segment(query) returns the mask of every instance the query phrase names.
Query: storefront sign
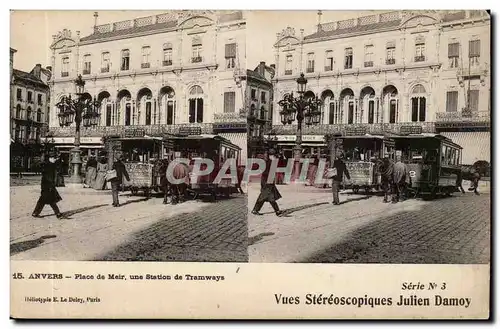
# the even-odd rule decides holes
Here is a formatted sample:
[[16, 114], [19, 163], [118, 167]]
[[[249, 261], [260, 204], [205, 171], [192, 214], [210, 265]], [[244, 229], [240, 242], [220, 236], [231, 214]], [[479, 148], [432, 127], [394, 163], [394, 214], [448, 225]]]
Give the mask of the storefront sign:
[[[325, 142], [324, 137], [323, 135], [303, 135], [302, 137], [302, 141], [305, 142], [316, 142], [323, 143]], [[292, 135], [280, 135], [276, 136], [277, 141], [284, 142], [295, 142], [296, 140], [296, 136]]]
[[[80, 140], [80, 144], [102, 144], [102, 140], [101, 137], [81, 137]], [[56, 144], [74, 144], [74, 137], [53, 137], [53, 143]]]
[[420, 126], [401, 126], [400, 129], [400, 134], [404, 135], [413, 134], [421, 134], [422, 132], [422, 127]]
[[180, 127], [179, 130], [179, 134], [182, 135], [200, 135], [202, 134], [202, 130], [201, 127]]
[[124, 132], [124, 136], [125, 138], [144, 137], [145, 135], [145, 130], [140, 128], [132, 128], [130, 129], [125, 129]]
[[219, 130], [217, 131], [225, 130], [223, 131], [232, 130], [242, 130], [242, 129], [246, 130], [247, 128], [247, 123], [221, 123], [217, 124], [217, 123], [213, 125], [213, 130], [215, 131]]

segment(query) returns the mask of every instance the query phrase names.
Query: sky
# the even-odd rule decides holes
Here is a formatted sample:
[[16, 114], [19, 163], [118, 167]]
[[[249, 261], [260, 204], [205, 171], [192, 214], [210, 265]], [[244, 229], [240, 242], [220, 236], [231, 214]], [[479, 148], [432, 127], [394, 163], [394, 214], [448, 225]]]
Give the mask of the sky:
[[[11, 24], [10, 43], [11, 47], [17, 50], [14, 59], [14, 68], [22, 70], [29, 71], [38, 63], [44, 67], [50, 65], [50, 59], [51, 53], [49, 48], [52, 41], [52, 36], [65, 28], [71, 30], [74, 36], [79, 29], [82, 37], [91, 34], [94, 23], [93, 10], [80, 11], [39, 11], [11, 11]], [[247, 16], [247, 68], [253, 69], [263, 60], [268, 64], [273, 64], [274, 60], [273, 44], [276, 40], [276, 34], [288, 26], [295, 28], [297, 34], [301, 34], [299, 29], [304, 28], [306, 35], [312, 33], [316, 27], [318, 20], [317, 11], [248, 11]], [[109, 11], [99, 10], [98, 25], [103, 24], [163, 13], [164, 11]], [[368, 15], [374, 11], [323, 11], [322, 23]]]

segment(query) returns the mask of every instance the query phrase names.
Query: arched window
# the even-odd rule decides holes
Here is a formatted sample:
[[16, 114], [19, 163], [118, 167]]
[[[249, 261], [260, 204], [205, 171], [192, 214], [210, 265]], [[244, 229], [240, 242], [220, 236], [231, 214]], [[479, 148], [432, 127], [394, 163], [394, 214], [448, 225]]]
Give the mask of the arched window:
[[150, 63], [151, 47], [149, 46], [145, 46], [143, 47], [142, 48], [142, 59], [141, 68], [148, 68], [150, 67]]
[[419, 84], [414, 86], [412, 90], [411, 103], [411, 122], [426, 122], [426, 92], [425, 87]]
[[203, 111], [204, 101], [203, 97], [204, 97], [202, 88], [198, 86], [194, 86], [190, 89], [189, 96], [189, 123], [203, 123]]
[[124, 71], [129, 70], [130, 68], [130, 52], [128, 49], [124, 49], [121, 53], [121, 70]]

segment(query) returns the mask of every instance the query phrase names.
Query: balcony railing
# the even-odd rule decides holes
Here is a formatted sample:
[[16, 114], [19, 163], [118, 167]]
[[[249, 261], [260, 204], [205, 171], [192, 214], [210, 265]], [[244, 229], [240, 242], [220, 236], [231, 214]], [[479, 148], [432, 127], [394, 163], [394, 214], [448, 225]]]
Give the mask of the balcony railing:
[[482, 111], [480, 112], [474, 112], [470, 114], [459, 112], [442, 112], [436, 113], [436, 122], [440, 123], [445, 122], [462, 122], [466, 123], [471, 122], [490, 122], [490, 111]]
[[90, 75], [91, 74], [91, 70], [89, 69], [84, 69], [83, 71], [83, 75]]
[[172, 64], [172, 60], [164, 60], [162, 63], [163, 66], [171, 66]]
[[201, 63], [202, 61], [202, 57], [198, 56], [199, 57], [192, 57], [191, 62], [194, 63]]
[[426, 57], [425, 59], [425, 56], [415, 56], [414, 61], [417, 62], [421, 62], [425, 61]]
[[364, 63], [364, 67], [373, 67], [373, 61], [367, 61], [365, 62]]
[[390, 59], [386, 59], [386, 65], [393, 65], [397, 62], [396, 61], [394, 58], [388, 58]]
[[333, 71], [332, 70], [332, 66], [325, 66], [324, 68], [325, 72]]
[[285, 70], [285, 75], [292, 75], [292, 70]]
[[[431, 122], [420, 123], [406, 122], [401, 123], [396, 123], [392, 124], [388, 123], [368, 124], [342, 124], [330, 125], [324, 124], [313, 126], [302, 127], [302, 133], [305, 135], [322, 135], [334, 133], [343, 133], [347, 130], [359, 128], [364, 128], [368, 134], [385, 134], [389, 133], [394, 134], [399, 134], [402, 126], [422, 126], [422, 133], [435, 133], [435, 123]], [[297, 125], [273, 125], [272, 130], [277, 134], [295, 135], [297, 130]]]
[[150, 68], [150, 63], [141, 63], [141, 67], [142, 69], [149, 68]]
[[69, 76], [69, 72], [61, 72], [61, 77], [68, 77]]
[[[192, 127], [200, 127], [203, 134], [209, 134], [213, 133], [213, 123], [202, 123], [198, 124], [194, 123], [187, 123], [188, 124], [165, 125], [167, 124], [157, 125], [144, 125], [122, 126], [124, 125], [116, 126], [101, 126], [90, 128], [81, 128], [81, 137], [95, 137], [118, 136], [122, 136], [127, 129], [140, 129], [144, 130], [146, 136], [162, 136], [165, 134], [177, 134], [181, 128]], [[49, 127], [48, 135], [49, 134], [54, 137], [74, 137], [75, 133], [75, 127]]]
[[244, 114], [242, 115], [238, 112], [233, 112], [229, 113], [218, 113], [214, 114], [214, 122], [217, 123], [233, 123], [237, 122], [239, 123], [243, 123], [247, 121], [246, 115]]
[[101, 69], [101, 73], [108, 73], [110, 71], [109, 67], [102, 67]]

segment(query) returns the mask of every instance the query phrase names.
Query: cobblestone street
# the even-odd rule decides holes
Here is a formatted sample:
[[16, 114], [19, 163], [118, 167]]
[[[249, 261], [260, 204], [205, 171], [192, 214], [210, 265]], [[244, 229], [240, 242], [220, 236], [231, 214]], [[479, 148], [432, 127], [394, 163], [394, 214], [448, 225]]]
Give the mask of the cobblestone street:
[[[322, 263], [452, 263], [460, 264], [471, 263], [488, 263], [490, 251], [490, 191], [477, 196], [471, 193], [461, 194], [457, 193], [452, 197], [438, 199], [433, 201], [409, 200], [395, 204], [382, 203], [382, 197], [358, 195], [342, 193], [340, 199], [342, 204], [338, 206], [331, 205], [332, 197], [330, 190], [307, 187], [277, 186], [284, 198], [278, 201], [282, 209], [286, 210], [287, 217], [276, 217], [268, 204], [263, 207], [264, 216], [249, 215], [249, 262], [299, 262]], [[249, 212], [259, 194], [259, 186], [253, 185], [249, 189]]]
[[234, 194], [230, 200], [222, 200], [216, 203], [197, 201], [189, 201], [176, 206], [162, 204], [162, 198], [154, 198], [147, 200], [141, 196], [131, 196], [128, 192], [120, 196], [121, 208], [111, 207], [111, 195], [109, 191], [58, 189], [64, 200], [58, 203], [66, 218], [60, 220], [55, 217], [50, 207], [46, 206], [39, 219], [32, 218], [31, 213], [39, 195], [39, 186], [11, 186], [11, 260], [62, 260], [149, 261], [199, 261], [222, 262], [248, 262], [247, 243], [248, 235], [246, 213], [247, 197]]

